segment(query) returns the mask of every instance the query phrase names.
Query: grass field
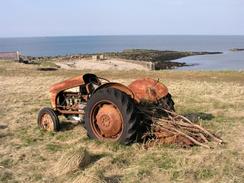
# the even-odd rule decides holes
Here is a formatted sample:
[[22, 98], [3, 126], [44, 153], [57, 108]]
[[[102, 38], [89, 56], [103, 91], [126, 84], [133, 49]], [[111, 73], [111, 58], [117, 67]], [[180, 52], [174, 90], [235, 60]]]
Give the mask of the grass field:
[[[176, 111], [181, 114], [196, 114], [201, 117], [200, 124], [222, 137], [226, 143], [222, 145], [211, 144], [214, 149], [207, 149], [200, 147], [184, 148], [162, 145], [146, 149], [140, 144], [134, 144], [127, 146], [116, 144], [98, 142], [87, 138], [85, 129], [80, 125], [67, 122], [61, 117], [62, 127], [61, 132], [53, 133], [43, 132], [37, 128], [36, 117], [39, 109], [44, 106], [50, 106], [48, 88], [54, 83], [73, 76], [90, 71], [61, 70], [53, 71], [37, 71], [37, 65], [26, 65], [17, 63], [0, 61], [0, 99], [1, 103], [0, 112], [0, 182], [109, 182], [215, 182], [244, 182], [244, 72], [224, 72], [158, 71], [143, 72], [135, 71], [111, 71], [107, 72], [103, 71], [93, 72], [100, 76], [126, 84], [139, 77], [147, 77], [158, 78], [167, 85], [176, 104]], [[61, 174], [63, 167], [56, 167], [62, 156], [74, 150], [84, 151], [89, 154], [90, 161], [81, 168]]]

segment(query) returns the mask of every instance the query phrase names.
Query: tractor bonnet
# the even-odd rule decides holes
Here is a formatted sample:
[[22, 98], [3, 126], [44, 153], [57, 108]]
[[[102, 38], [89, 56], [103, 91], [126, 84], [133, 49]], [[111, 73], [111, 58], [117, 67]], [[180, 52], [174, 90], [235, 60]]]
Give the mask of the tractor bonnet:
[[145, 79], [139, 79], [132, 82], [128, 87], [134, 94], [136, 99], [140, 101], [141, 102], [155, 102], [164, 97], [168, 94], [168, 90], [166, 86], [158, 81], [153, 79], [147, 78], [143, 78]]

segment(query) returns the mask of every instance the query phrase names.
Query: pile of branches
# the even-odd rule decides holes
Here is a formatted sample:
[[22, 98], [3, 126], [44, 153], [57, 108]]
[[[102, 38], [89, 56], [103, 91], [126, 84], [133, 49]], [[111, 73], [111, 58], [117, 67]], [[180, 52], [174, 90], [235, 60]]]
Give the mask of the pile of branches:
[[148, 130], [144, 133], [143, 137], [142, 137], [145, 143], [145, 147], [149, 147], [158, 144], [176, 144], [180, 145], [184, 147], [198, 145], [207, 148], [211, 147], [207, 144], [211, 141], [217, 142], [219, 144], [223, 143], [222, 139], [201, 126], [193, 122], [187, 118], [172, 111], [167, 110], [156, 106], [145, 106], [139, 109], [145, 116], [147, 123]]

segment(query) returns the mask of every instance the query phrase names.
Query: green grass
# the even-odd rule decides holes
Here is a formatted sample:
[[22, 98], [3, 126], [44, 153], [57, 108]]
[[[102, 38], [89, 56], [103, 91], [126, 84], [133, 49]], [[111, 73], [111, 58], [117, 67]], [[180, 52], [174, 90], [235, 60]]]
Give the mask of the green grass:
[[6, 168], [10, 168], [13, 164], [13, 160], [11, 159], [4, 159], [0, 161], [0, 166], [2, 166]]
[[3, 171], [1, 172], [0, 170], [0, 182], [10, 182], [14, 183], [18, 182], [14, 180], [14, 177], [12, 172], [10, 171]]
[[49, 61], [42, 61], [40, 64], [41, 67], [47, 67], [54, 68], [58, 68], [60, 67], [53, 62]]
[[62, 150], [62, 146], [61, 146], [57, 144], [47, 144], [46, 147], [47, 150], [53, 153], [58, 152], [56, 151], [61, 151]]

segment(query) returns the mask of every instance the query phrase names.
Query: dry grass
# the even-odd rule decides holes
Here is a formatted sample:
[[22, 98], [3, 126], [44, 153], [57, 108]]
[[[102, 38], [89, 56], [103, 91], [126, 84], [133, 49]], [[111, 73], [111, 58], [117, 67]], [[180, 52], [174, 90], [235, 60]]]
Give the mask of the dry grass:
[[81, 169], [84, 169], [91, 161], [91, 159], [89, 153], [83, 148], [73, 148], [67, 153], [64, 152], [64, 153], [58, 161], [53, 168], [53, 172], [50, 174], [57, 177], [60, 176], [65, 175], [69, 173], [77, 171]]
[[[196, 115], [200, 118], [201, 125], [215, 132], [225, 140], [226, 144], [217, 146], [213, 149], [208, 149], [197, 147], [186, 149], [168, 145], [156, 146], [147, 150], [142, 148], [141, 144], [134, 144], [130, 146], [108, 143], [103, 143], [88, 139], [82, 126], [62, 121], [62, 130], [57, 133], [48, 133], [38, 130], [36, 123], [36, 116], [40, 107], [49, 106], [49, 98], [48, 89], [50, 85], [65, 78], [86, 72], [88, 71], [71, 71], [67, 70], [47, 71], [38, 71], [36, 65], [25, 65], [14, 63], [0, 62], [0, 99], [1, 103], [0, 114], [0, 182], [81, 182], [85, 180], [92, 182], [244, 182], [244, 107], [244, 72], [196, 72], [158, 71], [150, 72], [128, 71], [110, 72], [100, 71], [94, 72], [101, 76], [127, 84], [132, 80], [138, 77], [145, 77], [159, 78], [168, 86], [176, 104], [176, 111], [181, 114]], [[88, 149], [90, 160], [83, 168], [77, 168], [79, 163], [75, 160], [71, 167], [77, 167], [68, 170], [62, 175], [57, 176], [55, 166], [70, 152], [80, 152], [80, 147]], [[77, 160], [81, 159], [83, 150]]]

